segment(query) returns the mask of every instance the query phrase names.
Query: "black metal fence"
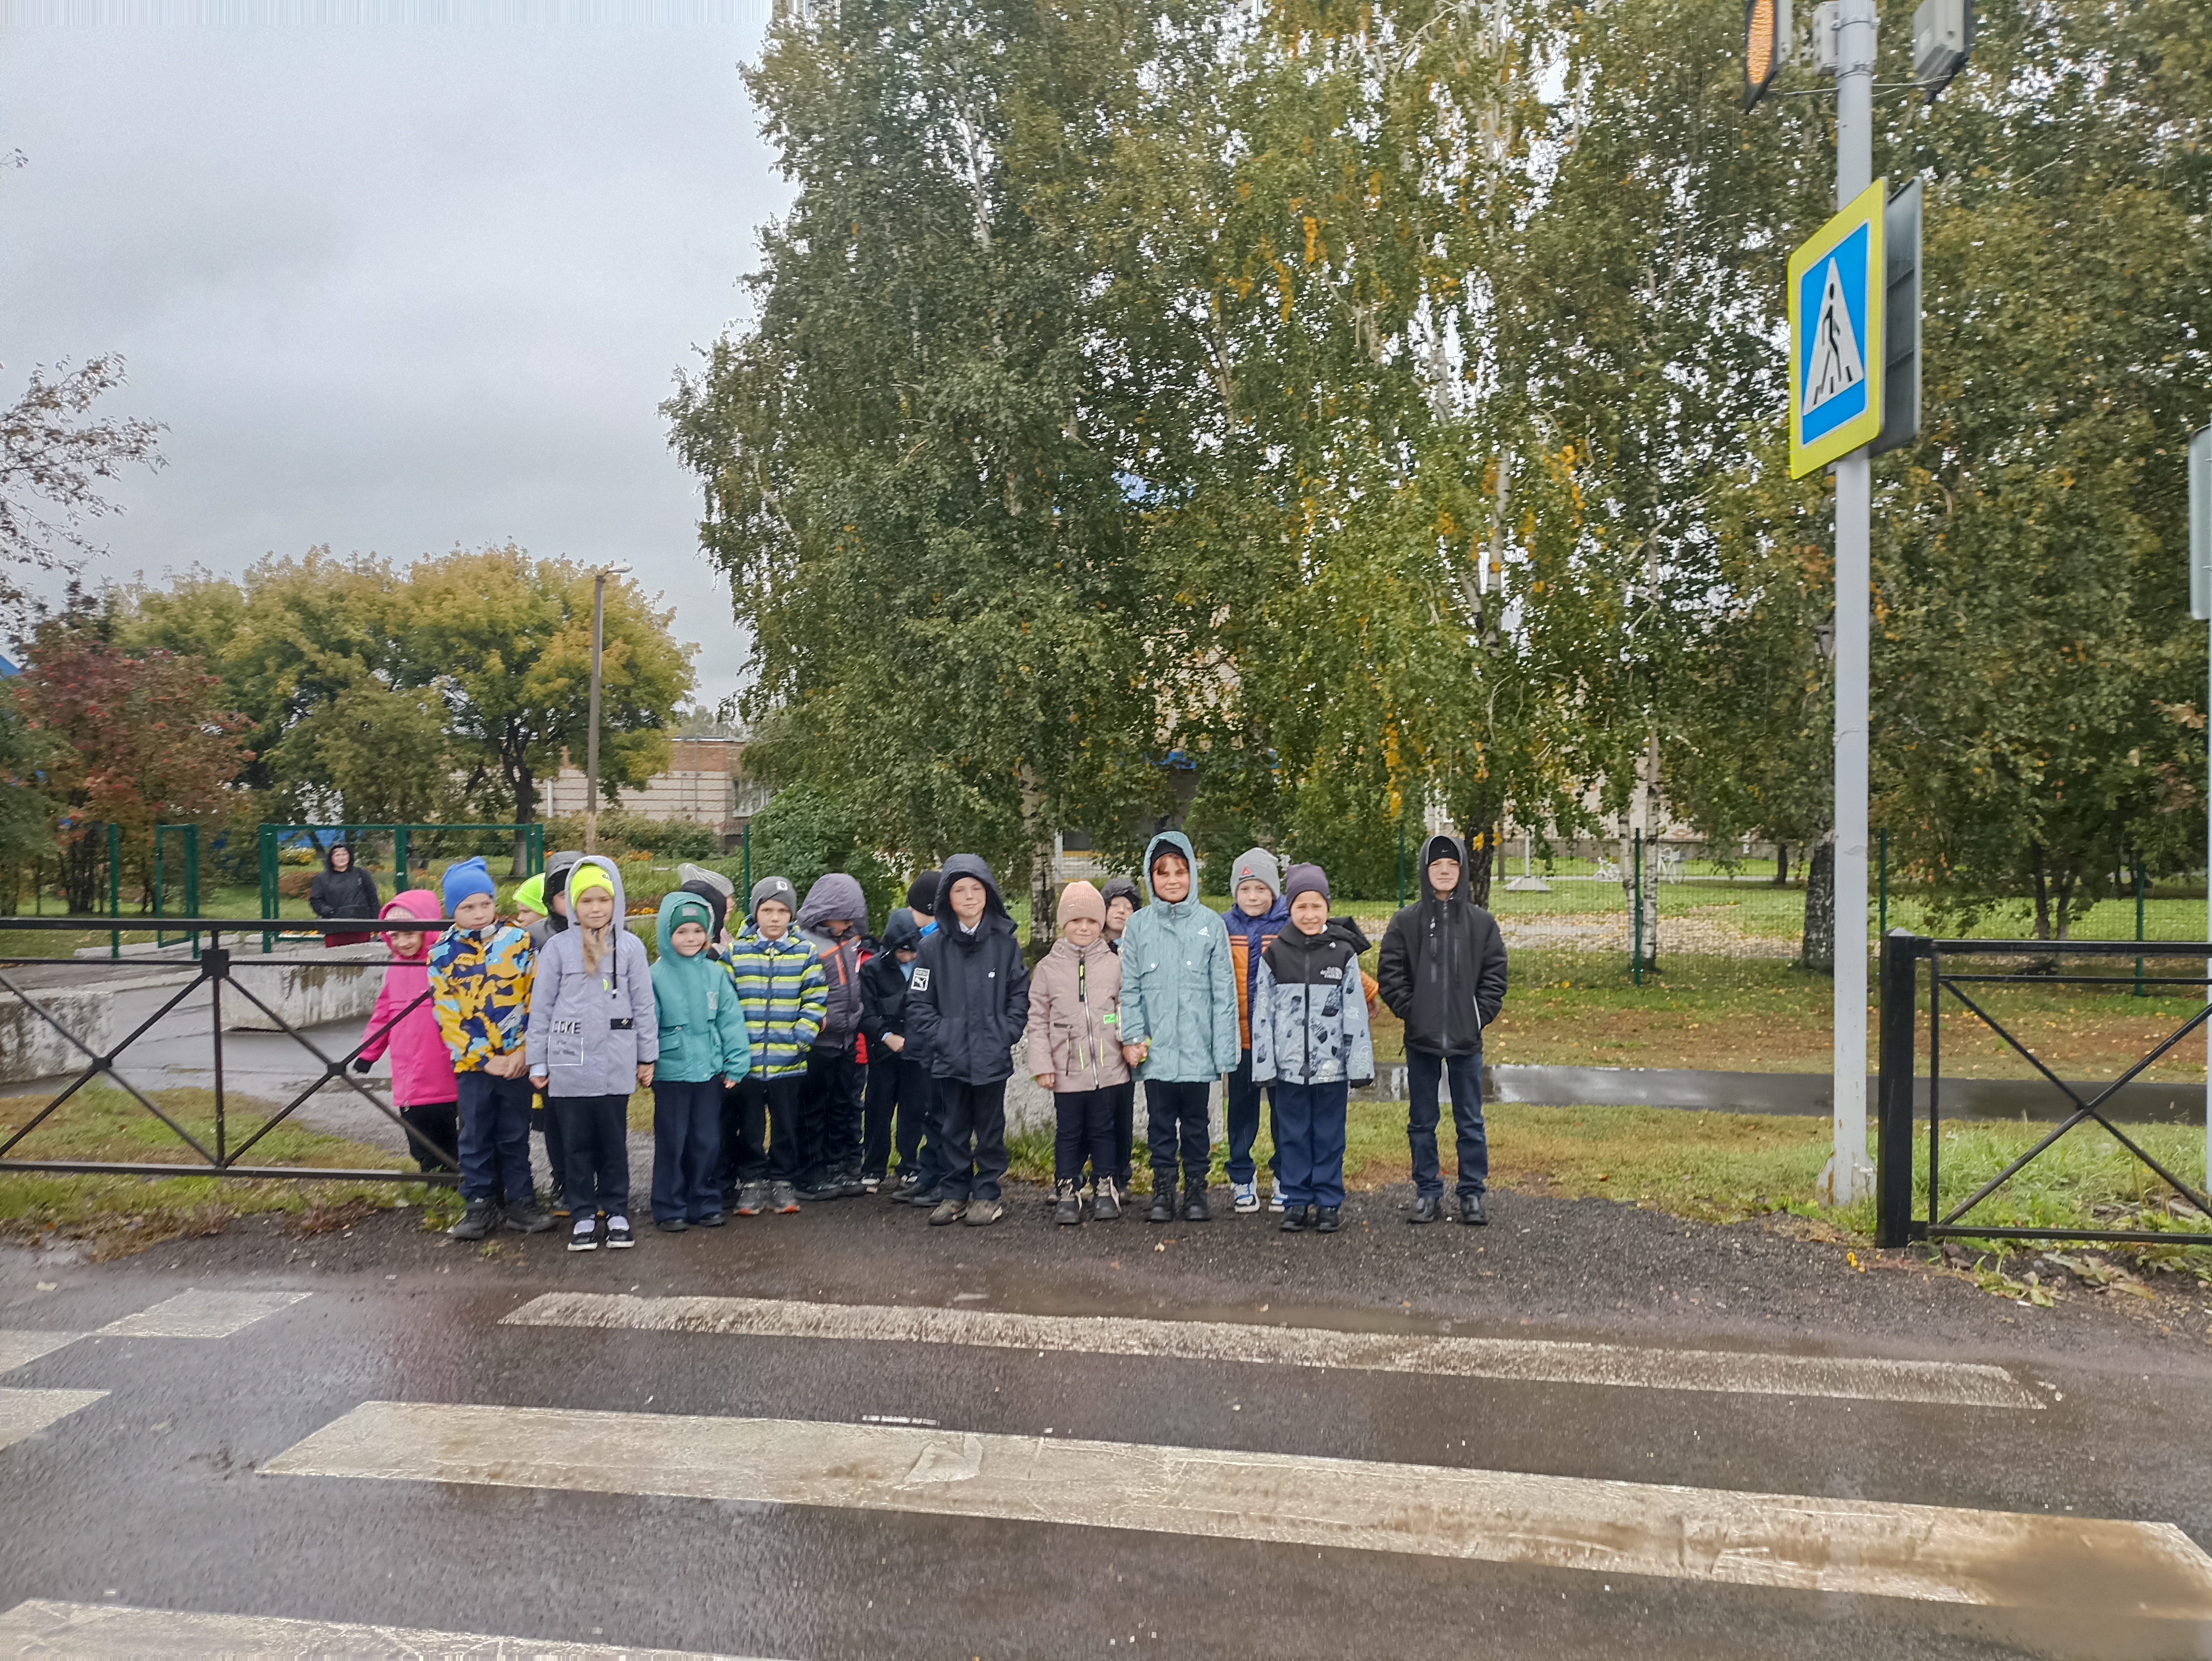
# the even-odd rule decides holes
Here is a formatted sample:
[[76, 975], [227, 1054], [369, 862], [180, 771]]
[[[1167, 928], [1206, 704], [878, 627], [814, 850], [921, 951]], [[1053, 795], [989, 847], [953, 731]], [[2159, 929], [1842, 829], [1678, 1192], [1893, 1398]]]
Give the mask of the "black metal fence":
[[[389, 1019], [367, 1032], [343, 1056], [332, 1057], [273, 1008], [237, 971], [296, 968], [300, 960], [238, 952], [224, 941], [261, 933], [263, 919], [185, 917], [162, 920], [167, 930], [184, 932], [201, 940], [195, 960], [174, 964], [192, 973], [120, 1040], [95, 1049], [21, 983], [26, 969], [82, 968], [88, 978], [114, 976], [116, 964], [106, 958], [87, 959], [0, 957], [0, 990], [25, 1007], [83, 1058], [64, 1087], [0, 1144], [0, 1170], [150, 1177], [198, 1176], [456, 1183], [457, 1153], [431, 1141], [348, 1069], [363, 1051], [429, 997], [428, 990]], [[246, 1164], [246, 1156], [324, 1087], [341, 1081], [369, 1103], [400, 1131], [409, 1147], [450, 1168], [433, 1171]], [[168, 1129], [196, 1159], [170, 1162], [16, 1158], [14, 1151], [88, 1085], [104, 1077]], [[213, 1146], [194, 1134], [117, 1069], [118, 1059], [203, 987], [208, 989], [212, 1049]], [[321, 1067], [320, 1075], [235, 1141], [224, 1075], [224, 999], [227, 989], [298, 1043]], [[0, 919], [0, 930], [81, 931], [106, 919], [21, 916]], [[333, 930], [369, 932], [391, 927], [386, 921], [337, 919], [319, 925]], [[420, 925], [432, 934], [451, 925], [444, 919]], [[366, 962], [362, 972], [380, 972], [380, 965]]]
[[[2124, 1131], [2104, 1109], [2118, 1092], [2205, 1027], [2212, 1006], [2202, 995], [2212, 983], [2208, 974], [2146, 975], [2144, 962], [2191, 960], [2202, 971], [2212, 948], [2203, 942], [1985, 940], [1932, 939], [1896, 931], [1881, 941], [1876, 1200], [1878, 1246], [1951, 1238], [2138, 1243], [2177, 1245], [2212, 1244], [2212, 1229], [2045, 1228], [1974, 1223], [1970, 1214], [2068, 1134], [2093, 1121], [2204, 1217], [2212, 1210], [2203, 1189], [2179, 1176]], [[1945, 1208], [1941, 1197], [1942, 1019], [1946, 998], [1974, 1016], [2072, 1104], [2056, 1127], [1965, 1198]], [[1985, 1007], [1990, 1001], [1983, 989], [2008, 985], [2199, 989], [2197, 1011], [2110, 1082], [2087, 1095], [2063, 1080]], [[1916, 1107], [1921, 965], [1926, 964], [1928, 1046], [1927, 1213], [1916, 1209]], [[2128, 964], [2125, 974], [2100, 973], [2093, 965]]]

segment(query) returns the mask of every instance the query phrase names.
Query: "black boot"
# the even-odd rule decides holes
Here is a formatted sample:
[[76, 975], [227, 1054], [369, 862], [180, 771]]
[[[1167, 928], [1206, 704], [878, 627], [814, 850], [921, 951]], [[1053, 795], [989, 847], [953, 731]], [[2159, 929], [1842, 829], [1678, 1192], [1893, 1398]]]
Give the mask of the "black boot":
[[1176, 1213], [1176, 1189], [1171, 1179], [1155, 1176], [1152, 1201], [1146, 1220], [1152, 1223], [1167, 1223], [1174, 1220]]
[[1460, 1196], [1459, 1220], [1463, 1225], [1477, 1226], [1486, 1226], [1488, 1220], [1480, 1192], [1471, 1192]]
[[1435, 1196], [1421, 1196], [1417, 1198], [1412, 1213], [1407, 1220], [1409, 1224], [1420, 1225], [1434, 1223], [1439, 1220], [1441, 1214], [1441, 1199]]
[[1077, 1185], [1073, 1179], [1062, 1178], [1055, 1184], [1054, 1222], [1061, 1226], [1078, 1226], [1082, 1220], [1081, 1200]]
[[1279, 1227], [1281, 1232], [1304, 1232], [1309, 1226], [1310, 1208], [1304, 1206], [1286, 1206]]
[[1206, 1187], [1203, 1180], [1188, 1183], [1185, 1187], [1183, 1216], [1186, 1220], [1194, 1222], [1211, 1221], [1211, 1214]]

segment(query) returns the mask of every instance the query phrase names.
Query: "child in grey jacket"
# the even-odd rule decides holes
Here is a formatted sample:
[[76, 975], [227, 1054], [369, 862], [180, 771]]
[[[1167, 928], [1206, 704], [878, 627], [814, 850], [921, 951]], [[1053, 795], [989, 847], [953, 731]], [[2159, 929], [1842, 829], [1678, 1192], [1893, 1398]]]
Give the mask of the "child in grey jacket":
[[568, 879], [570, 927], [553, 935], [538, 956], [526, 1043], [528, 1072], [561, 1123], [565, 1157], [564, 1190], [573, 1222], [570, 1251], [592, 1251], [600, 1244], [598, 1214], [606, 1214], [605, 1243], [612, 1249], [635, 1244], [628, 1212], [627, 1105], [633, 1089], [650, 1086], [659, 1050], [658, 1017], [645, 947], [625, 927], [622, 878], [613, 863], [593, 855], [580, 859]]
[[1327, 877], [1316, 865], [1293, 865], [1284, 880], [1290, 913], [1286, 927], [1261, 953], [1251, 1004], [1252, 1078], [1256, 1085], [1273, 1081], [1285, 1207], [1283, 1231], [1333, 1232], [1340, 1226], [1349, 1086], [1373, 1081], [1373, 1048], [1358, 960], [1368, 942], [1350, 918], [1328, 918]]

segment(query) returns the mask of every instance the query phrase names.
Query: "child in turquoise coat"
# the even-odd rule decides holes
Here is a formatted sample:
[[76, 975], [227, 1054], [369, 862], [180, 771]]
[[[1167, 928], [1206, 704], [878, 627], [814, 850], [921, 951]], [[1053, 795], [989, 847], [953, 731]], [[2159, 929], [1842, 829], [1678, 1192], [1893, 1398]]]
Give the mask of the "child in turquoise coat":
[[651, 972], [659, 1024], [659, 1052], [653, 1080], [655, 1150], [650, 1204], [657, 1227], [666, 1232], [684, 1232], [692, 1223], [717, 1227], [725, 1221], [718, 1174], [723, 1085], [735, 1086], [751, 1068], [748, 1027], [732, 976], [720, 962], [704, 954], [714, 926], [714, 910], [702, 895], [678, 889], [662, 899], [656, 922], [659, 956]]

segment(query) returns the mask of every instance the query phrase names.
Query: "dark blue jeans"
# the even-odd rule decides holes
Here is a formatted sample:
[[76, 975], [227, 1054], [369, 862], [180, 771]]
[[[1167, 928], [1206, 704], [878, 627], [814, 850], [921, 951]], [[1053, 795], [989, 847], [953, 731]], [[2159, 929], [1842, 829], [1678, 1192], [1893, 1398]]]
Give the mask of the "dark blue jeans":
[[1409, 1141], [1413, 1175], [1419, 1196], [1441, 1198], [1443, 1192], [1437, 1135], [1439, 1118], [1438, 1086], [1447, 1071], [1456, 1136], [1457, 1194], [1483, 1193], [1487, 1183], [1487, 1147], [1480, 1092], [1481, 1053], [1448, 1058], [1408, 1047]]
[[461, 1121], [458, 1150], [462, 1176], [461, 1190], [465, 1200], [499, 1200], [502, 1176], [507, 1202], [520, 1203], [533, 1198], [528, 1142], [532, 1088], [527, 1077], [501, 1079], [477, 1069], [457, 1074], [458, 1103]]
[[1208, 1110], [1211, 1081], [1145, 1081], [1148, 1140], [1156, 1192], [1163, 1183], [1171, 1187], [1176, 1182], [1179, 1153], [1185, 1185], [1206, 1186], [1211, 1159]]
[[1232, 1184], [1255, 1182], [1257, 1170], [1252, 1153], [1259, 1127], [1262, 1094], [1269, 1104], [1270, 1135], [1275, 1149], [1270, 1159], [1270, 1170], [1279, 1175], [1282, 1169], [1279, 1120], [1274, 1100], [1275, 1087], [1255, 1085], [1251, 1079], [1251, 1053], [1249, 1048], [1243, 1051], [1238, 1068], [1228, 1075], [1224, 1108], [1228, 1147], [1227, 1176]]
[[695, 1220], [722, 1212], [723, 1204], [717, 1172], [720, 1153], [722, 1086], [719, 1077], [696, 1082], [656, 1081], [654, 1085], [654, 1150], [650, 1208], [656, 1221]]
[[1310, 1085], [1277, 1084], [1273, 1097], [1281, 1163], [1279, 1170], [1287, 1206], [1340, 1207], [1344, 1202], [1343, 1167], [1346, 1142], [1348, 1083], [1342, 1081]]

